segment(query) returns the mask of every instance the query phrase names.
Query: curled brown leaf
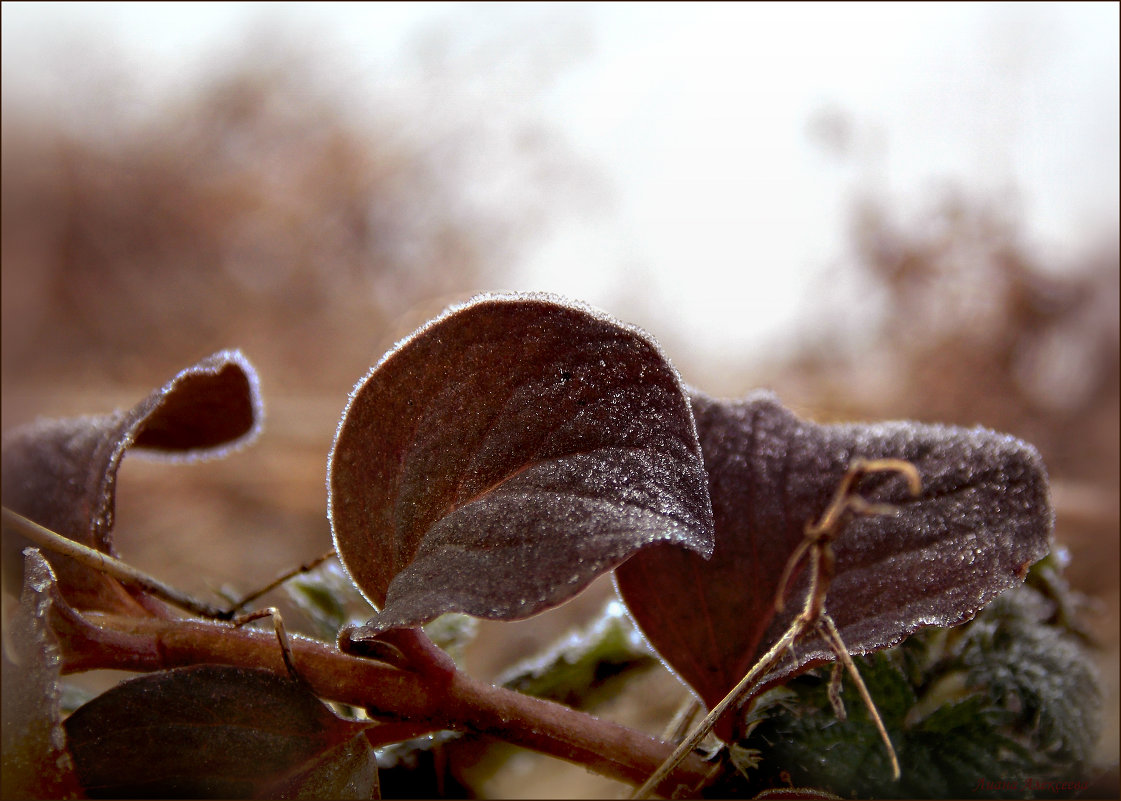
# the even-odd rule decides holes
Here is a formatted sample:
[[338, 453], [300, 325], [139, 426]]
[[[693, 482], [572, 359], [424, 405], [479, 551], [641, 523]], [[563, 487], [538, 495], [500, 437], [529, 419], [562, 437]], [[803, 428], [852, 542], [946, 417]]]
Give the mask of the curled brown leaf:
[[485, 296], [449, 311], [397, 346], [356, 386], [341, 422], [329, 466], [330, 514], [337, 550], [358, 587], [382, 612], [351, 638], [366, 639], [393, 627], [413, 626], [452, 610], [500, 620], [525, 617], [566, 600], [642, 547], [668, 541], [705, 555], [711, 550], [712, 520], [703, 466], [690, 406], [679, 378], [656, 344], [645, 334], [586, 307], [541, 294]]
[[[6, 433], [3, 440], [2, 503], [12, 510], [72, 540], [111, 555], [116, 478], [123, 455], [130, 447], [155, 458], [190, 460], [219, 456], [252, 440], [260, 430], [262, 411], [256, 372], [240, 351], [221, 351], [184, 370], [132, 408], [98, 416], [41, 420]], [[76, 608], [139, 612], [136, 600], [114, 580], [65, 558], [48, 554], [66, 599]], [[20, 579], [18, 553], [27, 541], [6, 531], [4, 538], [5, 560], [5, 582], [17, 586]]]

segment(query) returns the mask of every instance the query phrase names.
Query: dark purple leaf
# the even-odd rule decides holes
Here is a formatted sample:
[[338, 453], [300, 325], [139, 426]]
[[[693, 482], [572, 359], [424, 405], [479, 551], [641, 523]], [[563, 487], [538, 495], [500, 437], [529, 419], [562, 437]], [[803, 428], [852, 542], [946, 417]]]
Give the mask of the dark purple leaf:
[[79, 708], [65, 722], [66, 734], [82, 785], [90, 797], [204, 798], [295, 797], [369, 798], [377, 794], [376, 757], [364, 734], [369, 725], [341, 719], [314, 696], [292, 680], [264, 670], [204, 665], [152, 674], [126, 681]]
[[398, 345], [356, 386], [340, 425], [329, 467], [330, 513], [337, 550], [358, 587], [382, 612], [351, 638], [364, 640], [391, 628], [415, 625], [452, 610], [495, 619], [519, 619], [565, 601], [640, 548], [656, 542], [672, 542], [704, 554], [711, 550], [711, 507], [689, 402], [675, 371], [649, 337], [600, 313], [545, 295], [488, 296], [451, 310]]
[[54, 577], [49, 565], [36, 549], [28, 548], [25, 553], [26, 577], [17, 612], [4, 628], [2, 688], [2, 798], [80, 798], [81, 794], [71, 758], [66, 749], [60, 711], [60, 656], [58, 644], [46, 618], [53, 602]]
[[[224, 350], [183, 371], [131, 409], [98, 416], [38, 421], [10, 432], [3, 439], [3, 505], [64, 536], [105, 553], [114, 554], [111, 539], [117, 471], [125, 451], [131, 446], [150, 456], [188, 461], [222, 454], [253, 439], [260, 427], [261, 408], [255, 371], [240, 352]], [[66, 599], [78, 609], [136, 610], [136, 603], [116, 581], [65, 558], [48, 554]], [[27, 542], [5, 531], [5, 561], [9, 563]], [[4, 576], [8, 583], [18, 578], [18, 571]]]
[[[970, 618], [993, 597], [1023, 580], [1030, 566], [1049, 551], [1052, 516], [1045, 470], [1035, 449], [1017, 439], [981, 428], [967, 429], [902, 422], [861, 425], [819, 425], [798, 419], [765, 392], [738, 402], [714, 400], [695, 392], [692, 399], [707, 470], [716, 524], [716, 550], [709, 561], [672, 546], [661, 545], [642, 551], [615, 571], [620, 593], [654, 647], [710, 708], [720, 701], [802, 610], [809, 576], [803, 574], [790, 592], [783, 614], [776, 614], [774, 603], [784, 565], [803, 538], [804, 525], [818, 520], [852, 459], [897, 457], [914, 463], [923, 480], [921, 497], [911, 498], [901, 477], [888, 474], [869, 475], [860, 483], [860, 494], [871, 501], [898, 505], [898, 515], [856, 518], [847, 524], [835, 542], [836, 574], [825, 603], [851, 653], [866, 653], [893, 645], [923, 626], [953, 626]], [[796, 658], [789, 658], [768, 678], [768, 685], [834, 657], [821, 638], [796, 643]]]
[[366, 736], [358, 735], [321, 753], [305, 768], [256, 794], [261, 798], [306, 799], [380, 799], [380, 785], [376, 752]]

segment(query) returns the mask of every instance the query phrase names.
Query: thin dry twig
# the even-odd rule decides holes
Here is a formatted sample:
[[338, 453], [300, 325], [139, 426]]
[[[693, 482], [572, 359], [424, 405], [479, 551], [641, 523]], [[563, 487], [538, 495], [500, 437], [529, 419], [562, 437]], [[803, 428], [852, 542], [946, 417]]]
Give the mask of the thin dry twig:
[[295, 668], [292, 652], [280, 612], [276, 607], [268, 607], [236, 616], [237, 610], [294, 576], [311, 569], [334, 555], [332, 551], [284, 575], [262, 589], [244, 597], [239, 603], [230, 609], [220, 609], [198, 600], [126, 563], [111, 556], [69, 539], [3, 506], [3, 522], [30, 541], [53, 552], [69, 557], [90, 568], [111, 576], [126, 585], [136, 587], [178, 607], [202, 617], [228, 622], [236, 628], [266, 617], [271, 619], [287, 672], [297, 682], [306, 683]]
[[2, 507], [3, 523], [30, 541], [53, 552], [69, 557], [91, 569], [107, 574], [128, 586], [136, 587], [180, 608], [206, 618], [228, 621], [234, 617], [234, 610], [223, 610], [198, 600], [118, 559], [65, 537], [13, 511], [7, 507]]
[[273, 624], [273, 628], [279, 644], [284, 665], [290, 677], [297, 683], [305, 686], [309, 686], [307, 682], [296, 669], [292, 651], [280, 612], [276, 607], [269, 607], [250, 612], [235, 618], [230, 622], [235, 628], [266, 617], [270, 618]]
[[331, 550], [293, 569], [286, 571], [264, 586], [241, 597], [230, 609], [231, 613], [241, 609], [296, 576], [309, 572], [333, 557], [337, 556], [335, 549]]

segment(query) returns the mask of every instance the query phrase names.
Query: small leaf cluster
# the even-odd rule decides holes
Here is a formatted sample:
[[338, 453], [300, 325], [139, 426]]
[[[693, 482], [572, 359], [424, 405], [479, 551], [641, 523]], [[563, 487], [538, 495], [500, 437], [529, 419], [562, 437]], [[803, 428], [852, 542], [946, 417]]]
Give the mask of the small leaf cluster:
[[1101, 694], [1082, 639], [1066, 625], [1053, 596], [1056, 559], [1052, 555], [1035, 566], [1026, 584], [999, 597], [971, 621], [954, 629], [927, 629], [892, 648], [855, 659], [898, 752], [903, 769], [899, 783], [890, 781], [880, 737], [849, 681], [840, 695], [847, 716], [841, 720], [829, 698], [829, 673], [817, 668], [759, 697], [744, 721], [751, 733], [737, 744], [737, 749], [754, 749], [765, 756], [731, 781], [743, 793], [786, 784], [817, 788], [844, 797], [1046, 797], [1071, 794], [1083, 779], [1100, 726]]

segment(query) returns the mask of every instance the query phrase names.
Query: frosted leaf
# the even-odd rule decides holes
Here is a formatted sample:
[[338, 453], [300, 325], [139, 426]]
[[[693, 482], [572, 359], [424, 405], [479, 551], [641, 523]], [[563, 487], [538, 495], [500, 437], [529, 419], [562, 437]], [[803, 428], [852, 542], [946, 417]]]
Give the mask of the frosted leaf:
[[705, 555], [712, 550], [712, 516], [701, 455], [688, 398], [675, 371], [649, 336], [588, 308], [545, 295], [491, 295], [454, 308], [401, 342], [356, 386], [340, 424], [329, 464], [329, 513], [339, 557], [359, 588], [382, 613], [350, 637], [361, 640], [395, 627], [414, 626], [451, 610], [497, 619], [520, 619], [565, 601], [640, 548], [659, 541], [672, 542]]
[[[3, 505], [70, 539], [109, 554], [114, 554], [111, 540], [117, 471], [127, 448], [158, 458], [188, 460], [219, 456], [254, 439], [260, 428], [262, 413], [256, 372], [240, 351], [222, 351], [186, 369], [132, 408], [99, 416], [43, 420], [13, 430], [3, 438]], [[65, 597], [74, 607], [123, 611], [135, 607], [119, 584], [60, 555], [47, 555]], [[4, 531], [5, 583], [19, 581], [19, 550], [28, 544], [22, 537]]]
[[37, 549], [28, 548], [22, 556], [27, 564], [27, 576], [15, 614], [5, 622], [3, 651], [2, 795], [6, 798], [82, 798], [66, 744], [60, 707], [61, 690], [59, 684], [61, 665], [58, 642], [49, 625], [48, 616], [57, 598], [54, 576], [49, 565]]
[[[619, 590], [643, 631], [670, 666], [711, 706], [720, 701], [801, 611], [809, 577], [803, 574], [791, 590], [784, 613], [775, 613], [774, 602], [784, 565], [803, 538], [804, 525], [819, 518], [853, 458], [899, 458], [914, 463], [923, 480], [921, 497], [911, 498], [901, 476], [872, 474], [860, 483], [860, 493], [870, 501], [898, 505], [899, 515], [854, 518], [835, 541], [836, 573], [825, 604], [851, 652], [866, 653], [895, 644], [924, 625], [951, 626], [970, 618], [996, 595], [1022, 581], [1029, 567], [1049, 551], [1052, 519], [1046, 475], [1038, 453], [1028, 444], [993, 431], [901, 422], [866, 425], [819, 425], [798, 419], [768, 393], [757, 393], [741, 401], [718, 401], [694, 391], [692, 400], [708, 474], [716, 526], [716, 550], [709, 561], [667, 544], [642, 551], [615, 571]], [[834, 657], [824, 642], [817, 638], [797, 643], [795, 655], [769, 676], [771, 684]]]

